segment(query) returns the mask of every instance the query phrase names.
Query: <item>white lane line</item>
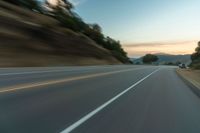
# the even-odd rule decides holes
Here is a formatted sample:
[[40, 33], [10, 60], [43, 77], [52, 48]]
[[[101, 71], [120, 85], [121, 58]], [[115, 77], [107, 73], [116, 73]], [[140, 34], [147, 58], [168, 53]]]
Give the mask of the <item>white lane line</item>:
[[85, 122], [96, 114], [102, 110], [110, 104], [126, 93], [130, 90], [132, 89], [139, 84], [152, 75], [158, 71], [160, 70], [158, 69], [154, 71], [140, 80], [134, 84], [132, 85], [128, 88], [111, 99], [105, 103], [94, 110], [86, 115], [86, 116], [83, 117], [79, 120], [70, 126], [66, 128], [66, 129], [61, 132], [62, 133], [69, 133], [71, 132]]

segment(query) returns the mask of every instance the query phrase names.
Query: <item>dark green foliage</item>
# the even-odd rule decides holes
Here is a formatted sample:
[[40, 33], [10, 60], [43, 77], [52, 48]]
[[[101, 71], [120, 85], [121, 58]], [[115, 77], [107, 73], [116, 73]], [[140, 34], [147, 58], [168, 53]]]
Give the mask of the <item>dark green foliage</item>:
[[148, 54], [144, 56], [142, 60], [143, 60], [143, 63], [148, 64], [152, 64], [150, 63], [154, 62], [158, 61], [158, 57], [156, 55]]
[[104, 47], [109, 50], [113, 51], [115, 57], [124, 63], [130, 63], [129, 58], [128, 59], [127, 54], [122, 48], [119, 41], [114, 41], [116, 40], [109, 38], [111, 37], [106, 37], [108, 38], [104, 39], [105, 41], [103, 47]]
[[194, 52], [191, 56], [192, 61], [198, 60], [200, 57], [200, 42], [198, 42], [198, 46], [195, 50], [195, 54]]
[[179, 62], [167, 62], [163, 64], [166, 65], [177, 66], [182, 63], [178, 61]]
[[197, 53], [193, 53], [191, 56], [191, 60], [193, 61], [197, 60], [200, 56], [200, 54], [196, 52]]
[[92, 24], [94, 25], [90, 25], [83, 30], [83, 33], [87, 36], [92, 39], [98, 44], [107, 49], [111, 51], [114, 56], [119, 60], [124, 63], [130, 63], [130, 61], [128, 57], [127, 58], [127, 54], [122, 48], [120, 42], [113, 39], [109, 37], [104, 37], [104, 35], [102, 33], [101, 27], [97, 24]]
[[103, 45], [104, 41], [103, 42], [104, 38], [104, 35], [96, 29], [94, 29], [93, 25], [89, 25], [86, 27], [85, 28], [83, 31], [84, 34], [95, 41], [96, 42]]
[[97, 24], [93, 24], [91, 25], [90, 25], [93, 31], [94, 30], [95, 32], [102, 33], [102, 28]]
[[200, 69], [200, 42], [198, 42], [198, 46], [195, 50], [195, 53], [192, 54], [191, 57], [192, 62], [190, 66], [196, 69]]
[[88, 36], [88, 37], [92, 39], [98, 44], [107, 49], [111, 51], [114, 56], [120, 61], [124, 63], [130, 63], [130, 61], [128, 57], [127, 58], [127, 54], [122, 48], [120, 42], [113, 39], [109, 37], [104, 37], [104, 36], [101, 32], [101, 27], [96, 24], [94, 25], [88, 27], [90, 28], [87, 28], [84, 32], [84, 34]]
[[176, 65], [172, 62], [168, 62], [163, 65]]

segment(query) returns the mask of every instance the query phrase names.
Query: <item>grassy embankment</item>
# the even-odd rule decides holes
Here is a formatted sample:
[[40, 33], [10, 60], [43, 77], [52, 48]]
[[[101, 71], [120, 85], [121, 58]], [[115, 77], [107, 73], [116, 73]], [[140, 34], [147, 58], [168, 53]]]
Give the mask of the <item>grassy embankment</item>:
[[197, 89], [199, 89], [194, 91], [198, 91], [196, 92], [200, 94], [200, 70], [185, 69], [177, 69], [177, 73], [183, 78], [191, 84]]
[[76, 33], [68, 29], [65, 29], [60, 26], [60, 22], [50, 17], [37, 13], [0, 1], [0, 58], [0, 67], [23, 66], [52, 66], [75, 65], [87, 65], [118, 64], [122, 63], [114, 57], [110, 51], [98, 45], [92, 40], [84, 35], [80, 33]]

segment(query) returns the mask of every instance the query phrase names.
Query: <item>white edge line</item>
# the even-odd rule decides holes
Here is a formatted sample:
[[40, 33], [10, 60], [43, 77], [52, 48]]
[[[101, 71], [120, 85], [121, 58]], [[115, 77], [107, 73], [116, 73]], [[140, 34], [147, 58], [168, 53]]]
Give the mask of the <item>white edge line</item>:
[[61, 132], [62, 133], [69, 133], [78, 127], [89, 119], [102, 110], [107, 106], [116, 100], [120, 97], [127, 92], [132, 89], [139, 84], [152, 75], [158, 71], [160, 70], [158, 69], [154, 71], [140, 80], [138, 81], [134, 84], [125, 90], [114, 97], [108, 101], [97, 108], [91, 112], [87, 114], [87, 115], [83, 117], [79, 120], [71, 125]]

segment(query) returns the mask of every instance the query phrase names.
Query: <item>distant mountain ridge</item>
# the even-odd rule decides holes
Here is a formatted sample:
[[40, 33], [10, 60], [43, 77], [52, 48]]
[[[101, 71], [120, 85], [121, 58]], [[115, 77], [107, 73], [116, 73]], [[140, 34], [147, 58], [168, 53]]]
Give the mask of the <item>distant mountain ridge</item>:
[[[154, 55], [157, 55], [159, 59], [156, 63], [161, 64], [169, 63], [170, 62], [174, 63], [179, 62], [187, 64], [190, 64], [191, 62], [190, 54], [182, 55], [172, 55], [168, 54], [159, 53]], [[142, 64], [142, 57], [136, 59], [135, 58], [131, 58], [131, 60], [132, 60], [134, 64], [138, 64], [136, 63]]]

